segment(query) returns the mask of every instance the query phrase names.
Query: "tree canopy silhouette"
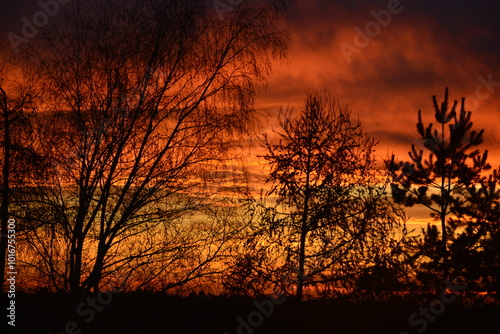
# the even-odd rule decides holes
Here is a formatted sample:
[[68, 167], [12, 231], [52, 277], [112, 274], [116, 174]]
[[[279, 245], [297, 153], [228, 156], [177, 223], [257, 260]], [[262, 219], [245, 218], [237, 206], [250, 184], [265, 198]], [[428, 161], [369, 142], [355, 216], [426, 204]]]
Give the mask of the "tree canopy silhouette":
[[[0, 229], [1, 234], [0, 245], [0, 277], [3, 283], [5, 269], [8, 238], [7, 229], [9, 219], [19, 218], [19, 213], [16, 209], [25, 198], [30, 188], [29, 180], [41, 179], [44, 175], [42, 159], [36, 147], [32, 118], [34, 109], [33, 100], [33, 85], [24, 81], [19, 71], [13, 81], [12, 76], [12, 59], [7, 58], [3, 53], [0, 59], [0, 116], [2, 120], [0, 131], [2, 140], [0, 145], [1, 151], [0, 159], [1, 167], [0, 173], [1, 177], [1, 199], [0, 216], [1, 220]], [[19, 237], [25, 226], [17, 223], [15, 230]]]
[[403, 212], [392, 204], [385, 195], [385, 184], [379, 182], [375, 168], [375, 159], [373, 151], [376, 142], [361, 129], [361, 121], [354, 119], [348, 107], [333, 99], [328, 92], [311, 91], [307, 93], [305, 108], [296, 117], [291, 109], [280, 112], [280, 129], [274, 135], [276, 139], [267, 134], [263, 139], [268, 152], [263, 157], [269, 163], [271, 170], [268, 180], [272, 186], [267, 195], [277, 197], [276, 213], [265, 223], [271, 234], [276, 236], [276, 242], [282, 245], [281, 255], [285, 262], [281, 270], [283, 274], [295, 273], [289, 281], [296, 282], [296, 298], [302, 300], [305, 286], [322, 288], [326, 285], [335, 285], [340, 280], [355, 276], [374, 264], [376, 260], [384, 260], [395, 246], [394, 234], [401, 226]]
[[[450, 267], [449, 250], [449, 243], [454, 237], [454, 230], [450, 224], [456, 218], [463, 217], [463, 208], [470, 204], [471, 196], [466, 191], [475, 187], [482, 179], [482, 173], [492, 168], [487, 162], [487, 151], [482, 153], [477, 147], [482, 143], [484, 130], [474, 130], [470, 111], [465, 110], [465, 98], [461, 99], [460, 110], [457, 100], [450, 104], [447, 87], [443, 101], [439, 104], [436, 96], [433, 97], [434, 117], [438, 127], [434, 129], [434, 123], [424, 124], [421, 111], [418, 112], [417, 132], [422, 141], [423, 149], [419, 149], [413, 144], [409, 153], [410, 162], [396, 162], [394, 155], [387, 163], [388, 168], [392, 173], [393, 180], [392, 187], [392, 195], [396, 202], [402, 203], [407, 206], [422, 205], [430, 210], [431, 216], [440, 221], [441, 229], [440, 234], [435, 226], [429, 226], [425, 234], [425, 240], [421, 247], [422, 254], [433, 259], [430, 263], [424, 265], [435, 274], [440, 272], [441, 279], [448, 279]], [[428, 154], [424, 156], [424, 148]]]
[[256, 88], [269, 72], [271, 56], [280, 58], [286, 55], [288, 33], [279, 25], [287, 15], [289, 1], [271, 0], [243, 3], [222, 21], [207, 2], [199, 0], [177, 1], [105, 1], [72, 1], [39, 35], [24, 46], [22, 55], [25, 65], [36, 70], [35, 82], [39, 82], [40, 110], [39, 125], [45, 129], [39, 140], [50, 163], [49, 176], [39, 184], [39, 194], [31, 203], [24, 219], [35, 227], [28, 236], [32, 274], [44, 286], [76, 293], [100, 290], [104, 279], [138, 289], [155, 283], [155, 288], [166, 290], [219, 270], [210, 267], [230, 234], [221, 221], [211, 224], [209, 219], [202, 224], [198, 217], [214, 213], [207, 208], [223, 174], [214, 175], [229, 158], [235, 135], [250, 132], [253, 125], [253, 103]]

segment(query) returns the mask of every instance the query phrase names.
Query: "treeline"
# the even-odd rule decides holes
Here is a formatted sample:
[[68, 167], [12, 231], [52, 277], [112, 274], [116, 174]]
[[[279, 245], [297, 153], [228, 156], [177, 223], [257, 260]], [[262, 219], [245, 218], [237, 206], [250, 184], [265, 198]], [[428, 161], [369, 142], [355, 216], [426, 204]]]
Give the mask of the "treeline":
[[[411, 147], [409, 162], [388, 159], [381, 169], [373, 154], [376, 141], [367, 134], [346, 105], [341, 104], [324, 91], [307, 91], [304, 111], [281, 110], [278, 130], [261, 137], [270, 171], [265, 177], [271, 189], [257, 198], [251, 188], [238, 150], [245, 145], [242, 139], [259, 133], [259, 120], [253, 106], [255, 95], [269, 72], [272, 57], [285, 58], [290, 34], [281, 25], [293, 6], [289, 0], [244, 1], [220, 18], [207, 1], [127, 1], [108, 0], [96, 2], [72, 1], [34, 38], [14, 50], [6, 46], [2, 55], [0, 102], [2, 117], [2, 226], [1, 253], [5, 255], [7, 219], [17, 219], [18, 286], [28, 291], [64, 291], [76, 296], [116, 288], [128, 291], [150, 290], [177, 293], [203, 291], [256, 296], [279, 291], [298, 299], [347, 295], [357, 299], [400, 295], [413, 291], [440, 291], [447, 280], [465, 284], [471, 292], [498, 292], [500, 268], [499, 175], [487, 162], [487, 153], [478, 151], [484, 132], [474, 130], [465, 103], [449, 102], [447, 90], [441, 105], [434, 96], [435, 120], [427, 126], [419, 112], [417, 131], [423, 147]], [[442, 228], [431, 225], [417, 236], [406, 229], [405, 206], [425, 205]]]
[[[470, 111], [465, 110], [465, 100], [450, 102], [447, 88], [441, 104], [434, 95], [434, 122], [425, 124], [420, 110], [415, 130], [422, 147], [411, 146], [409, 161], [399, 161], [393, 156], [384, 161], [385, 168], [377, 168], [374, 153], [375, 140], [362, 131], [360, 122], [352, 117], [350, 109], [331, 98], [328, 92], [308, 91], [304, 111], [294, 116], [291, 110], [280, 112], [280, 128], [271, 141], [266, 135], [263, 140], [268, 153], [262, 157], [270, 164], [271, 172], [267, 178], [271, 185], [270, 191], [259, 200], [253, 202], [251, 232], [243, 239], [224, 284], [232, 292], [258, 295], [276, 288], [301, 300], [303, 296], [326, 298], [351, 296], [354, 300], [408, 298], [408, 295], [449, 292], [459, 285], [461, 292], [477, 296], [485, 293], [496, 298], [499, 287], [499, 212], [499, 174], [487, 161], [488, 151], [481, 152], [477, 147], [483, 143], [483, 130], [474, 130]], [[405, 207], [424, 207], [436, 222], [421, 231], [408, 231]]]

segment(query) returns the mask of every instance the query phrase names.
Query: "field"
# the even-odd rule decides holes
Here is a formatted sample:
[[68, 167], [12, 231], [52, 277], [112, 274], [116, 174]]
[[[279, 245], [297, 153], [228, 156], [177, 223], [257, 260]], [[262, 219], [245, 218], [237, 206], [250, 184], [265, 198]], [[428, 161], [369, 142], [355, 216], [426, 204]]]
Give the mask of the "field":
[[146, 292], [138, 293], [115, 294], [108, 300], [103, 294], [100, 299], [104, 303], [91, 303], [86, 299], [70, 307], [67, 296], [60, 294], [21, 294], [17, 296], [18, 314], [16, 329], [21, 333], [50, 333], [55, 334], [90, 333], [94, 334], [107, 333], [113, 334], [144, 333], [218, 333], [222, 334], [279, 333], [307, 333], [316, 334], [347, 333], [351, 334], [364, 333], [445, 333], [497, 333], [500, 326], [500, 306], [489, 305], [485, 306], [464, 305], [457, 302], [449, 304], [436, 317], [428, 313], [430, 321], [426, 321], [424, 316], [415, 316], [413, 326], [409, 324], [408, 317], [427, 305], [435, 296], [422, 297], [423, 303], [397, 301], [390, 303], [373, 302], [353, 303], [346, 301], [309, 301], [300, 306], [289, 298], [280, 300], [281, 304], [271, 303], [269, 299], [260, 298], [256, 301], [245, 297], [205, 296], [204, 295], [181, 297]]

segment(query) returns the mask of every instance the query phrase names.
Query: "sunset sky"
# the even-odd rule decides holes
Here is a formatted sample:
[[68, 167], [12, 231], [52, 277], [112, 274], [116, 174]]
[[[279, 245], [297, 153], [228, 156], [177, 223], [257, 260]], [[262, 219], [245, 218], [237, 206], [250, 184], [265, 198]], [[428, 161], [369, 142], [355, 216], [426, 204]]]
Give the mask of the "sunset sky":
[[[401, 1], [399, 6], [392, 8], [394, 12], [385, 27], [378, 25], [380, 32], [369, 24], [371, 36], [369, 44], [348, 55], [351, 59], [347, 60], [341, 47], [342, 42], [356, 48], [356, 27], [365, 32], [366, 24], [376, 20], [371, 12], [388, 11], [388, 1], [360, 1], [299, 0], [298, 12], [294, 14], [290, 22], [290, 28], [293, 36], [287, 65], [276, 64], [267, 91], [259, 95], [258, 106], [266, 108], [273, 114], [283, 105], [301, 109], [307, 88], [327, 89], [341, 102], [349, 104], [354, 115], [358, 114], [365, 130], [380, 141], [376, 149], [380, 160], [393, 152], [401, 159], [408, 159], [408, 152], [412, 144], [418, 144], [416, 128], [417, 112], [421, 108], [425, 123], [432, 121], [434, 116], [432, 96], [437, 95], [439, 103], [443, 99], [445, 87], [449, 87], [450, 98], [458, 100], [466, 96], [466, 108], [472, 111], [472, 119], [476, 128], [485, 130], [483, 149], [489, 149], [489, 160], [496, 169], [500, 164], [500, 21], [500, 1]], [[424, 223], [429, 220], [429, 212], [421, 208], [413, 208], [408, 210], [412, 222]]]
[[[293, 34], [287, 64], [276, 62], [266, 90], [259, 93], [256, 107], [275, 115], [281, 105], [301, 109], [306, 89], [327, 89], [342, 103], [347, 103], [362, 122], [364, 129], [380, 141], [377, 147], [377, 153], [381, 159], [394, 152], [400, 159], [408, 159], [407, 153], [412, 143], [418, 143], [416, 132], [417, 111], [422, 109], [425, 124], [433, 119], [432, 96], [437, 95], [440, 102], [447, 86], [452, 100], [468, 97], [466, 107], [472, 111], [472, 119], [477, 129], [485, 128], [485, 142], [481, 148], [490, 150], [490, 161], [496, 168], [500, 163], [500, 71], [500, 2], [494, 0], [474, 1], [386, 0], [382, 1], [370, 0], [298, 0], [296, 9], [287, 25]], [[41, 9], [36, 0], [5, 1], [0, 4], [0, 21], [3, 29], [21, 34], [22, 16], [30, 18]], [[359, 36], [360, 31], [366, 36]]]
[[[377, 153], [384, 157], [392, 151], [405, 160], [411, 144], [416, 142], [416, 125], [418, 109], [422, 109], [424, 122], [433, 121], [432, 96], [437, 95], [440, 102], [444, 94], [445, 87], [449, 87], [450, 98], [459, 100], [463, 97], [469, 97], [465, 107], [472, 111], [472, 119], [476, 128], [485, 128], [485, 142], [482, 147], [490, 150], [490, 162], [496, 166], [500, 164], [500, 65], [500, 1], [403, 1], [395, 8], [386, 27], [369, 23], [370, 43], [356, 44], [364, 46], [351, 53], [346, 53], [351, 59], [347, 60], [341, 48], [342, 42], [355, 48], [356, 26], [364, 33], [367, 23], [375, 20], [371, 12], [388, 11], [388, 1], [364, 1], [298, 0], [298, 12], [294, 14], [290, 23], [293, 38], [289, 55], [290, 64], [284, 66], [276, 65], [267, 90], [258, 98], [258, 105], [275, 111], [279, 105], [301, 106], [306, 88], [328, 89], [341, 102], [349, 104], [354, 114], [358, 114], [366, 131], [380, 140]], [[484, 86], [489, 81], [490, 87]]]

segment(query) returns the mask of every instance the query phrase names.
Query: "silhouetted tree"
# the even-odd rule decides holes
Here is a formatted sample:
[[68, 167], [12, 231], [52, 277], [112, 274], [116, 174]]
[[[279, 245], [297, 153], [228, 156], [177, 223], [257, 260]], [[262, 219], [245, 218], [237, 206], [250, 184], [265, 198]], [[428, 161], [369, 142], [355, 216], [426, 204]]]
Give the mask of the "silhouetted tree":
[[[17, 213], [18, 201], [22, 200], [25, 189], [29, 187], [30, 180], [41, 175], [43, 168], [39, 165], [40, 157], [35, 150], [31, 124], [32, 98], [30, 91], [30, 85], [23, 82], [21, 73], [17, 73], [17, 82], [12, 81], [11, 65], [7, 52], [1, 55], [0, 66], [0, 113], [2, 121], [0, 132], [2, 138], [0, 162], [2, 167], [0, 171], [1, 179], [1, 197], [0, 216], [1, 220], [0, 229], [1, 234], [0, 241], [0, 276], [3, 288], [6, 261], [7, 243], [7, 228], [9, 219], [18, 217]], [[25, 226], [18, 223], [15, 229], [17, 242], [21, 239], [21, 233]]]
[[453, 268], [460, 268], [462, 277], [468, 282], [469, 288], [484, 291], [498, 292], [500, 288], [500, 181], [498, 170], [494, 170], [491, 174], [482, 176], [477, 184], [470, 185], [464, 192], [469, 200], [457, 210], [457, 217], [450, 220], [450, 224], [457, 233], [450, 247], [450, 255]]
[[279, 232], [270, 231], [269, 226], [278, 214], [273, 206], [265, 206], [265, 202], [262, 198], [258, 201], [249, 196], [247, 200], [242, 203], [239, 218], [240, 225], [243, 226], [241, 233], [234, 238], [230, 251], [230, 255], [224, 260], [224, 264], [228, 269], [222, 280], [223, 287], [231, 294], [247, 295], [254, 298], [267, 294], [271, 291], [293, 295], [293, 288], [296, 284], [295, 278], [297, 270], [292, 267], [282, 265], [283, 247], [286, 241]]
[[[438, 271], [442, 273], [442, 278], [448, 278], [450, 268], [449, 259], [449, 241], [454, 238], [450, 234], [454, 232], [449, 225], [450, 219], [460, 215], [461, 208], [469, 202], [470, 198], [464, 191], [479, 182], [481, 173], [491, 168], [486, 161], [487, 151], [481, 154], [476, 147], [483, 142], [483, 130], [477, 131], [472, 129], [471, 112], [465, 110], [465, 101], [463, 97], [459, 110], [457, 110], [458, 100], [450, 104], [448, 97], [448, 89], [446, 89], [443, 102], [438, 104], [436, 96], [433, 97], [435, 115], [433, 115], [438, 125], [434, 130], [434, 124], [424, 125], [421, 110], [418, 114], [417, 131], [428, 154], [424, 157], [424, 150], [413, 145], [409, 154], [411, 161], [407, 162], [396, 162], [394, 155], [387, 163], [388, 168], [392, 173], [392, 195], [395, 201], [410, 206], [418, 204], [424, 206], [430, 210], [433, 218], [440, 221], [441, 232], [431, 226], [424, 233], [424, 238], [419, 246], [422, 254], [430, 258], [433, 263], [426, 265], [432, 267], [434, 272]], [[440, 239], [440, 248], [436, 248], [436, 241]]]
[[8, 220], [9, 218], [8, 213], [10, 186], [9, 180], [11, 148], [10, 137], [10, 109], [7, 95], [4, 89], [0, 87], [0, 103], [3, 119], [3, 141], [2, 146], [3, 150], [2, 165], [2, 200], [0, 210], [0, 215], [1, 221], [0, 230], [1, 234], [0, 239], [0, 277], [2, 284], [2, 293], [5, 273], [8, 234], [7, 233]]
[[276, 132], [277, 140], [265, 135], [264, 140], [268, 153], [263, 156], [272, 168], [268, 180], [273, 184], [267, 196], [277, 196], [276, 214], [267, 222], [271, 237], [269, 241], [282, 246], [283, 273], [296, 273], [293, 278], [296, 283], [296, 296], [299, 301], [303, 298], [305, 286], [317, 287], [319, 291], [332, 284], [337, 287], [340, 280], [355, 276], [374, 264], [373, 259], [390, 256], [389, 245], [400, 225], [403, 214], [386, 196], [386, 184], [378, 179], [373, 151], [376, 142], [362, 131], [360, 121], [353, 118], [349, 109], [335, 100], [326, 92], [311, 91], [307, 93], [305, 109], [295, 118], [291, 109], [280, 113], [280, 131]]
[[167, 289], [220, 270], [210, 267], [232, 235], [224, 220], [202, 224], [201, 217], [214, 217], [209, 205], [217, 191], [228, 191], [221, 182], [228, 167], [222, 165], [230, 158], [235, 136], [249, 132], [253, 124], [253, 103], [256, 85], [264, 79], [270, 68], [270, 55], [285, 56], [288, 36], [279, 25], [287, 12], [289, 1], [272, 0], [244, 2], [222, 21], [214, 12], [209, 2], [199, 0], [177, 1], [123, 1], [108, 0], [99, 2], [75, 1], [66, 6], [68, 10], [54, 18], [53, 23], [27, 45], [24, 50], [29, 66], [36, 68], [43, 91], [45, 112], [40, 119], [45, 131], [40, 139], [46, 156], [51, 158], [51, 175], [40, 186], [39, 200], [31, 204], [30, 221], [42, 220], [47, 222], [31, 232], [29, 240], [38, 277], [47, 278], [44, 284], [76, 293], [99, 289], [103, 279], [121, 273], [120, 277], [135, 288], [152, 284]]

